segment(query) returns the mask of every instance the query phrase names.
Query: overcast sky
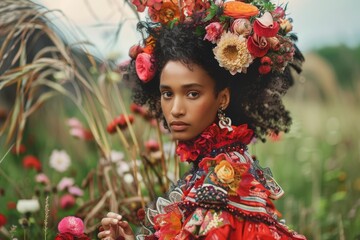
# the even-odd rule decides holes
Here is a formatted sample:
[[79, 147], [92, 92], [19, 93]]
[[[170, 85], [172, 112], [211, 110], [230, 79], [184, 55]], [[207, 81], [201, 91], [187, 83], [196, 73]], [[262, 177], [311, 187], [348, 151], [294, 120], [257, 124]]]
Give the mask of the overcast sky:
[[[132, 15], [130, 9], [125, 5], [123, 0], [38, 0], [36, 1], [50, 9], [59, 9], [66, 17], [59, 17], [60, 21], [64, 23], [66, 29], [70, 30], [77, 40], [83, 40], [87, 39], [94, 44], [98, 50], [98, 54], [105, 56], [112, 54], [118, 54], [127, 55], [127, 49], [139, 39], [135, 32], [136, 19], [131, 19]], [[305, 52], [322, 46], [343, 44], [354, 46], [360, 44], [360, 0], [288, 0], [288, 10], [289, 16], [293, 18], [294, 32], [299, 36], [298, 46]], [[115, 41], [116, 32], [120, 22], [123, 22], [122, 28], [117, 41]], [[59, 23], [54, 21], [61, 29], [65, 28]], [[280, 4], [284, 0], [278, 0]], [[83, 34], [79, 35], [80, 30]]]

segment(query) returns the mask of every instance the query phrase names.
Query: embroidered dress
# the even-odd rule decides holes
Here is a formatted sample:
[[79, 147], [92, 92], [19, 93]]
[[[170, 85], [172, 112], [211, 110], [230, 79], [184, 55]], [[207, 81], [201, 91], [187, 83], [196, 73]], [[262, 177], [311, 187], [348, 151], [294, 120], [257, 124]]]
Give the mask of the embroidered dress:
[[247, 147], [254, 133], [244, 125], [236, 127], [230, 132], [226, 129], [221, 129], [215, 123], [206, 129], [199, 137], [194, 140], [185, 142], [178, 142], [177, 153], [182, 161], [187, 161], [193, 163], [193, 169], [181, 179], [175, 187], [168, 194], [167, 198], [157, 198], [155, 209], [148, 208], [146, 212], [147, 223], [143, 228], [148, 232], [137, 236], [137, 240], [152, 239], [168, 240], [173, 239], [215, 239], [220, 240], [225, 239], [306, 239], [305, 237], [296, 233], [277, 220], [278, 213], [271, 200], [280, 198], [284, 192], [274, 179], [269, 169], [260, 167], [257, 160], [253, 159], [247, 151]]

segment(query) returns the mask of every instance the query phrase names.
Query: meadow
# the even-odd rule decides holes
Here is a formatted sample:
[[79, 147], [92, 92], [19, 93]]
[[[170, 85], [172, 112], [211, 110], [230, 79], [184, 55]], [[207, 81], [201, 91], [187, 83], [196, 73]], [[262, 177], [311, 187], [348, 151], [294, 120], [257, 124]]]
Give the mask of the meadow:
[[[8, 33], [6, 41], [1, 39], [0, 60], [0, 239], [54, 239], [58, 234], [58, 224], [66, 216], [77, 216], [84, 221], [84, 233], [91, 239], [96, 239], [100, 219], [109, 211], [120, 212], [136, 229], [141, 223], [141, 209], [158, 196], [165, 193], [171, 184], [187, 170], [187, 165], [180, 162], [174, 153], [175, 146], [162, 124], [151, 117], [146, 109], [132, 104], [127, 84], [122, 79], [121, 67], [109, 59], [99, 60], [80, 49], [73, 50], [43, 21], [31, 17], [39, 31], [47, 36], [43, 48], [28, 48], [29, 41], [38, 37], [32, 27], [24, 18], [14, 19], [8, 15], [7, 22], [0, 26], [4, 33]], [[351, 239], [360, 239], [360, 142], [360, 111], [359, 107], [360, 93], [358, 62], [351, 60], [334, 62], [333, 52], [327, 50], [328, 58], [321, 51], [307, 52], [303, 73], [295, 79], [294, 85], [284, 99], [294, 121], [290, 133], [269, 136], [266, 142], [256, 141], [249, 146], [249, 152], [257, 157], [263, 167], [270, 167], [276, 180], [285, 189], [285, 196], [275, 202], [287, 224], [297, 231], [314, 240]], [[30, 6], [28, 16], [44, 17]], [[346, 70], [346, 84], [338, 77]], [[14, 22], [24, 27], [13, 30]], [[11, 14], [4, 10], [0, 7], [0, 13]], [[18, 41], [15, 36], [25, 36]], [[339, 48], [339, 53], [343, 53], [343, 48]]]

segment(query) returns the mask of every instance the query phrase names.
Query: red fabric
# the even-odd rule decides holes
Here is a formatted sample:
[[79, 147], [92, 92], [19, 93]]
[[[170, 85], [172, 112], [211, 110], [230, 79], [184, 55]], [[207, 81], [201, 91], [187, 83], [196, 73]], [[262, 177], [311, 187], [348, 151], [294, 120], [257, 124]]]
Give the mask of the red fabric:
[[241, 125], [237, 127], [232, 125], [233, 131], [230, 132], [226, 129], [221, 129], [214, 123], [204, 130], [200, 136], [194, 140], [190, 141], [179, 142], [176, 152], [180, 157], [181, 161], [194, 161], [200, 156], [210, 155], [209, 154], [213, 149], [217, 149], [223, 146], [237, 142], [242, 143], [246, 145], [249, 144], [253, 136], [253, 130], [249, 129], [246, 124]]

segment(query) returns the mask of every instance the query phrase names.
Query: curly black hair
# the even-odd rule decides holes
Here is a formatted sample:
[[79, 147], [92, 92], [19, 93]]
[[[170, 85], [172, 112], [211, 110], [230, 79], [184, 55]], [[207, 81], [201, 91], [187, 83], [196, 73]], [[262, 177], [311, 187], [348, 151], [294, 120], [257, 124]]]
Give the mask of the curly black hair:
[[229, 87], [231, 94], [229, 107], [225, 111], [226, 116], [230, 117], [234, 125], [247, 124], [253, 130], [256, 137], [265, 141], [265, 136], [271, 132], [278, 133], [281, 131], [287, 132], [291, 124], [291, 118], [289, 113], [285, 108], [282, 102], [281, 98], [293, 84], [293, 80], [289, 66], [293, 66], [298, 72], [301, 71], [301, 63], [304, 59], [296, 47], [295, 61], [288, 65], [282, 74], [273, 72], [265, 75], [260, 75], [258, 69], [260, 65], [259, 59], [254, 61], [247, 70], [247, 73], [238, 73], [233, 75], [227, 70], [220, 66], [213, 53], [214, 44], [208, 41], [204, 41], [202, 37], [197, 34], [195, 27], [185, 24], [181, 24], [170, 27], [165, 27], [157, 28], [146, 22], [140, 22], [137, 30], [145, 32], [156, 39], [152, 60], [156, 67], [156, 73], [154, 78], [147, 83], [143, 83], [137, 76], [135, 68], [135, 62], [133, 59], [128, 67], [127, 72], [124, 77], [131, 85], [133, 92], [133, 99], [135, 103], [142, 105], [148, 105], [155, 118], [163, 119], [163, 116], [160, 103], [160, 93], [159, 89], [160, 75], [165, 64], [170, 61], [180, 61], [191, 69], [192, 64], [196, 64], [202, 67], [212, 78], [215, 82], [215, 92], [216, 94], [225, 88]]

